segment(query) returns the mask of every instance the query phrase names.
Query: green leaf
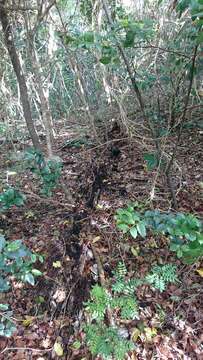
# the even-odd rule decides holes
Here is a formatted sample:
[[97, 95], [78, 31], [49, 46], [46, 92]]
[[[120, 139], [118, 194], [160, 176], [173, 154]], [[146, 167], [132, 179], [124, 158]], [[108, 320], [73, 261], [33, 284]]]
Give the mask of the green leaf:
[[72, 345], [73, 348], [77, 350], [81, 347], [81, 344], [79, 340], [78, 340], [74, 341], [74, 343]]
[[197, 44], [199, 44], [203, 43], [203, 31], [201, 31], [197, 37]]
[[85, 42], [89, 43], [93, 43], [94, 41], [94, 33], [92, 32], [87, 32], [83, 34], [83, 38]]
[[155, 154], [151, 153], [145, 153], [143, 157], [147, 164], [147, 170], [150, 170], [148, 171], [152, 170], [157, 167], [158, 164], [157, 157]]
[[68, 44], [73, 42], [77, 39], [69, 35], [66, 35], [64, 38], [64, 39], [65, 44], [69, 45]]
[[99, 61], [103, 64], [106, 65], [110, 63], [111, 63], [111, 57], [109, 56], [102, 56]]
[[203, 244], [203, 234], [199, 234], [197, 237], [197, 239], [199, 243], [199, 244]]
[[8, 281], [1, 277], [0, 278], [0, 293], [3, 292], [7, 291], [7, 289], [8, 291], [10, 287]]
[[134, 46], [135, 34], [136, 36], [135, 30], [131, 30], [133, 29], [129, 30], [126, 34], [126, 37], [124, 42], [124, 46], [125, 48], [132, 47]]
[[37, 269], [32, 269], [32, 274], [35, 276], [41, 276], [42, 274], [42, 272]]
[[137, 225], [137, 230], [140, 235], [144, 238], [146, 237], [146, 227], [144, 222], [139, 222]]
[[136, 227], [132, 227], [130, 230], [130, 233], [133, 238], [136, 239], [138, 232], [137, 233], [137, 228]]
[[20, 248], [22, 244], [22, 241], [20, 240], [16, 240], [12, 242], [7, 245], [7, 248], [6, 248], [8, 252], [14, 252]]
[[8, 304], [0, 304], [0, 310], [4, 311], [8, 310], [9, 307]]
[[6, 241], [4, 236], [2, 235], [0, 235], [0, 252], [1, 252], [5, 245]]
[[24, 275], [23, 278], [24, 281], [30, 283], [28, 284], [34, 285], [35, 284], [35, 280], [33, 275], [30, 273], [28, 273]]
[[118, 229], [124, 232], [125, 233], [129, 230], [129, 226], [123, 223], [117, 225]]

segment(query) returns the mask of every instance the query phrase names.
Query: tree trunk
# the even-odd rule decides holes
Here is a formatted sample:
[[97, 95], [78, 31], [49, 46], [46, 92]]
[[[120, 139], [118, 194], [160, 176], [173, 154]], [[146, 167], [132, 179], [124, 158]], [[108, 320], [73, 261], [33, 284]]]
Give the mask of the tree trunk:
[[34, 49], [34, 45], [32, 42], [32, 50], [31, 47], [31, 43], [29, 44], [30, 50], [30, 54], [34, 73], [36, 82], [36, 86], [40, 100], [40, 104], [42, 115], [43, 122], [45, 129], [46, 135], [47, 149], [49, 158], [53, 157], [52, 142], [53, 138], [52, 121], [51, 113], [49, 107], [49, 102], [47, 97], [46, 96], [43, 86], [43, 78], [41, 69], [38, 58], [37, 57], [36, 50]]
[[11, 60], [14, 71], [16, 75], [19, 86], [20, 92], [20, 96], [24, 115], [28, 130], [33, 143], [33, 146], [37, 149], [41, 149], [41, 147], [38, 136], [35, 129], [32, 117], [26, 82], [20, 62], [19, 57], [16, 50], [11, 27], [9, 20], [8, 15], [4, 7], [6, 0], [0, 0], [0, 21], [2, 25], [5, 41], [6, 46]]

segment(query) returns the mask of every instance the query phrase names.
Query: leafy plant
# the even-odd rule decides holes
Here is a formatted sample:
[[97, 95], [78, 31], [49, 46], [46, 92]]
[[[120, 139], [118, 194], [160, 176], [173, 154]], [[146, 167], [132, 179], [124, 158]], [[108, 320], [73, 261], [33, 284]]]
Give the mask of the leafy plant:
[[[16, 240], [11, 242], [7, 241], [3, 235], [0, 235], [0, 293], [8, 291], [10, 287], [9, 277], [14, 276], [18, 280], [29, 283], [34, 286], [35, 282], [35, 277], [42, 274], [37, 268], [33, 268], [33, 264], [38, 260], [42, 262], [44, 257], [33, 253], [23, 244], [21, 240]], [[9, 307], [5, 304], [0, 304], [0, 314], [1, 318], [0, 325], [0, 335], [9, 336], [15, 331], [15, 326], [13, 322], [10, 318], [13, 312], [7, 311]]]
[[117, 228], [124, 233], [130, 233], [135, 238], [139, 235], [146, 238], [147, 229], [150, 230], [156, 234], [163, 234], [169, 237], [170, 241], [170, 249], [177, 254], [178, 258], [182, 258], [184, 262], [189, 264], [194, 263], [197, 259], [203, 255], [203, 241], [202, 224], [194, 215], [181, 213], [163, 213], [158, 210], [148, 210], [143, 214], [135, 210], [135, 205], [131, 205], [123, 209], [118, 209], [115, 216]]
[[146, 237], [146, 227], [145, 222], [141, 215], [136, 211], [135, 210], [135, 205], [131, 204], [133, 205], [130, 205], [126, 208], [122, 209], [118, 209], [115, 216], [117, 228], [123, 232], [124, 233], [128, 233], [128, 231], [135, 240], [139, 234], [142, 238]]
[[[111, 359], [112, 357], [116, 359], [123, 359], [129, 350], [132, 350], [134, 346], [132, 342], [122, 337], [119, 332], [118, 327], [119, 319], [126, 320], [139, 319], [138, 307], [135, 295], [135, 291], [138, 286], [142, 284], [148, 284], [162, 292], [164, 291], [169, 283], [174, 283], [178, 280], [176, 272], [177, 268], [176, 266], [172, 264], [158, 265], [152, 268], [151, 272], [143, 278], [135, 278], [127, 279], [127, 270], [125, 264], [120, 261], [114, 273], [113, 282], [110, 292], [97, 284], [93, 287], [90, 293], [90, 300], [85, 303], [85, 309], [89, 316], [89, 322], [83, 327], [86, 334], [86, 340], [91, 352], [94, 356], [99, 355], [106, 359]], [[106, 321], [109, 311], [116, 327], [108, 326], [106, 325]]]
[[0, 323], [0, 336], [10, 337], [16, 331], [16, 327], [14, 322], [13, 322], [11, 318], [13, 312], [8, 310], [9, 308], [8, 304], [0, 304], [0, 314], [1, 318]]
[[109, 327], [104, 324], [95, 323], [97, 324], [90, 324], [86, 325], [84, 329], [86, 334], [87, 343], [93, 356], [100, 355], [104, 359], [112, 359], [113, 355], [115, 359], [122, 360], [124, 359], [126, 354], [131, 350], [133, 350], [134, 346], [132, 342], [121, 337], [116, 329], [112, 327]]
[[43, 256], [32, 253], [22, 242], [22, 240], [7, 241], [3, 235], [0, 235], [0, 292], [6, 291], [10, 288], [9, 281], [9, 275], [13, 276], [17, 279], [34, 285], [35, 281], [35, 276], [41, 275], [41, 272], [33, 267], [33, 264], [38, 260], [42, 262], [43, 260]]
[[178, 258], [182, 258], [184, 262], [190, 264], [194, 262], [203, 255], [203, 240], [202, 225], [200, 221], [194, 216], [190, 214], [178, 213], [161, 213], [157, 210], [153, 211], [147, 211], [144, 215], [146, 224], [149, 228], [157, 233], [161, 233], [167, 235], [171, 239], [170, 248], [171, 250], [176, 252]]
[[158, 291], [163, 292], [166, 288], [166, 286], [170, 283], [175, 283], [177, 280], [177, 276], [176, 272], [177, 268], [175, 265], [169, 264], [165, 264], [167, 265], [160, 265], [153, 267], [150, 273], [145, 277], [146, 282], [153, 286], [154, 288], [160, 290]]
[[[107, 326], [105, 324], [105, 319], [109, 311], [111, 312], [116, 322], [119, 318], [128, 320], [138, 318], [138, 311], [137, 302], [134, 293], [135, 285], [134, 288], [129, 286], [130, 282], [125, 279], [127, 269], [123, 263], [119, 263], [114, 275], [114, 285], [112, 285], [112, 294], [102, 287], [96, 284], [92, 289], [90, 295], [90, 300], [85, 304], [85, 308], [90, 317], [90, 323], [85, 325], [84, 329], [86, 334], [87, 343], [93, 355], [100, 355], [105, 359], [110, 359], [112, 355], [117, 359], [124, 359], [126, 353], [134, 347], [132, 342], [123, 338], [119, 333], [117, 327]], [[118, 284], [122, 284], [120, 288]]]
[[60, 159], [56, 157], [55, 158], [46, 160], [43, 154], [38, 150], [33, 149], [29, 149], [25, 154], [24, 158], [27, 164], [27, 168], [33, 173], [37, 175], [40, 179], [42, 183], [42, 193], [47, 196], [51, 196], [53, 191], [56, 187], [58, 185], [59, 179], [61, 175], [62, 169], [62, 164]]
[[134, 279], [134, 278], [126, 280], [127, 270], [124, 263], [120, 262], [119, 262], [116, 270], [114, 273], [114, 281], [112, 285], [112, 290], [115, 294], [119, 294], [123, 293], [126, 295], [134, 295], [135, 289], [140, 285], [143, 283], [141, 279]]
[[15, 188], [10, 187], [0, 194], [0, 206], [1, 204], [0, 210], [3, 211], [10, 209], [13, 206], [20, 206], [24, 205], [24, 202], [26, 198], [24, 194], [23, 194]]

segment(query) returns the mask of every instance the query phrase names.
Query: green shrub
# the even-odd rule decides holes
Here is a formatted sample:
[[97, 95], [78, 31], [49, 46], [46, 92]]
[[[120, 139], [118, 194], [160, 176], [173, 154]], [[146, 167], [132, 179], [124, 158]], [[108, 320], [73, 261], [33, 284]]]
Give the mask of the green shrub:
[[190, 264], [194, 263], [200, 257], [203, 255], [203, 240], [202, 225], [200, 221], [194, 216], [190, 214], [178, 213], [162, 213], [157, 210], [153, 211], [146, 211], [144, 215], [146, 226], [156, 233], [160, 234], [160, 233], [164, 234], [169, 237], [170, 241], [170, 250], [176, 252], [177, 256], [182, 259], [185, 263]]
[[192, 214], [176, 213], [162, 213], [157, 210], [149, 210], [142, 214], [134, 210], [135, 206], [131, 205], [123, 209], [118, 209], [115, 216], [117, 228], [124, 233], [130, 233], [135, 239], [139, 234], [142, 238], [146, 237], [147, 229], [156, 234], [163, 234], [169, 237], [170, 241], [170, 250], [175, 251], [178, 257], [182, 259], [184, 263], [191, 264], [198, 260], [197, 259], [203, 255], [203, 235], [201, 222]]
[[47, 196], [51, 196], [53, 191], [56, 187], [58, 185], [62, 170], [62, 163], [60, 159], [61, 158], [56, 157], [46, 160], [42, 152], [38, 151], [40, 150], [31, 149], [27, 150], [25, 154], [24, 159], [26, 163], [26, 168], [28, 169], [39, 178], [42, 184], [42, 188], [41, 192], [45, 195]]
[[4, 211], [9, 209], [13, 206], [20, 206], [24, 205], [25, 199], [26, 199], [25, 195], [20, 192], [17, 190], [11, 187], [10, 187], [0, 194], [0, 211]]
[[[14, 277], [18, 280], [29, 283], [34, 286], [35, 282], [35, 277], [42, 274], [39, 270], [33, 267], [34, 263], [38, 260], [42, 262], [44, 257], [33, 253], [23, 244], [21, 240], [16, 240], [11, 242], [6, 240], [4, 236], [0, 234], [0, 293], [8, 291], [10, 287], [10, 276]], [[11, 319], [12, 312], [8, 310], [8, 304], [0, 304], [0, 314], [1, 318], [0, 323], [0, 335], [8, 337], [14, 332], [16, 328], [15, 325]]]
[[124, 233], [128, 233], [129, 232], [133, 238], [135, 238], [139, 235], [144, 238], [146, 235], [146, 227], [145, 222], [141, 215], [136, 211], [135, 210], [133, 205], [130, 205], [126, 208], [122, 209], [118, 209], [115, 216], [117, 227], [120, 230]]
[[13, 312], [8, 310], [9, 308], [10, 307], [6, 304], [0, 304], [0, 317], [1, 315], [0, 324], [0, 336], [10, 337], [16, 331], [16, 327], [14, 322], [12, 320], [12, 316]]

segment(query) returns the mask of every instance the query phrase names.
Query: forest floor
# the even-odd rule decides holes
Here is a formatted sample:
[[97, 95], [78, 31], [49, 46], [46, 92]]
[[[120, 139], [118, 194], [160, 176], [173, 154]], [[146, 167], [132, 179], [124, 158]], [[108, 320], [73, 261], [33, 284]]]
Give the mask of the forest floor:
[[[72, 360], [93, 359], [85, 343], [82, 327], [84, 303], [89, 297], [90, 290], [95, 281], [95, 271], [99, 270], [95, 252], [99, 255], [106, 278], [110, 278], [116, 265], [121, 259], [125, 262], [128, 272], [132, 276], [137, 273], [145, 275], [155, 263], [173, 262], [178, 266], [178, 283], [169, 285], [163, 293], [141, 285], [136, 292], [141, 318], [126, 324], [130, 336], [137, 329], [144, 329], [137, 334], [135, 351], [129, 354], [128, 359], [175, 359], [203, 359], [203, 278], [196, 270], [203, 267], [200, 261], [192, 266], [183, 265], [168, 248], [166, 238], [150, 236], [144, 240], [135, 240], [120, 233], [115, 226], [114, 214], [116, 210], [131, 201], [136, 201], [146, 209], [149, 205], [148, 200], [156, 171], [148, 171], [143, 158], [143, 150], [138, 141], [116, 140], [120, 136], [116, 129], [109, 134], [109, 143], [102, 146], [90, 145], [78, 147], [61, 147], [64, 139], [58, 140], [55, 146], [57, 154], [63, 161], [63, 182], [74, 198], [76, 206], [72, 209], [65, 205], [68, 201], [62, 189], [57, 188], [50, 200], [41, 201], [35, 194], [39, 194], [38, 184], [26, 170], [11, 181], [21, 183], [21, 188], [28, 194], [25, 206], [13, 208], [0, 216], [0, 228], [10, 240], [22, 239], [31, 250], [44, 256], [44, 263], [38, 265], [44, 276], [37, 278], [36, 286], [13, 283], [12, 291], [6, 294], [6, 300], [12, 307], [14, 317], [17, 321], [17, 331], [10, 339], [0, 338], [0, 360], [58, 359], [53, 347], [56, 340], [63, 346], [63, 355], [59, 358]], [[203, 213], [203, 206], [199, 184], [201, 180], [201, 131], [186, 132], [177, 157], [179, 167], [173, 177], [174, 184], [179, 190], [177, 197], [180, 211], [194, 214], [201, 217]], [[162, 210], [168, 210], [170, 206], [170, 198], [164, 176], [158, 176], [156, 183], [153, 207]], [[8, 166], [8, 155], [1, 151], [1, 168]], [[10, 161], [9, 166], [15, 166], [15, 162]], [[192, 139], [189, 143], [188, 136]]]

